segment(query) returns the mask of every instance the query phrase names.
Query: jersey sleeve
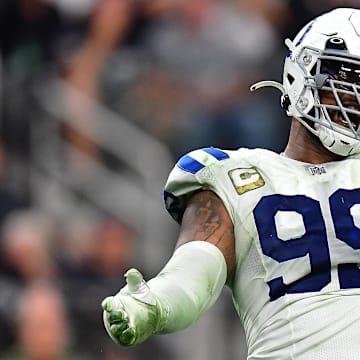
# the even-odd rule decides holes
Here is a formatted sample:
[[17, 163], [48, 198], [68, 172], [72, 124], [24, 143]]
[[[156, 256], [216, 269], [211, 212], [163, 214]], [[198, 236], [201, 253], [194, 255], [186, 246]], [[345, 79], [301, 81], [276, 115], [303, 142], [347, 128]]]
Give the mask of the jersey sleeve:
[[[170, 215], [180, 224], [188, 201], [194, 193], [200, 190], [212, 190], [216, 193], [216, 182], [211, 174], [212, 170], [220, 166], [221, 162], [229, 158], [229, 154], [222, 150], [213, 147], [195, 150], [181, 157], [170, 173], [164, 189], [164, 198], [165, 206]], [[204, 176], [205, 172], [209, 176]]]

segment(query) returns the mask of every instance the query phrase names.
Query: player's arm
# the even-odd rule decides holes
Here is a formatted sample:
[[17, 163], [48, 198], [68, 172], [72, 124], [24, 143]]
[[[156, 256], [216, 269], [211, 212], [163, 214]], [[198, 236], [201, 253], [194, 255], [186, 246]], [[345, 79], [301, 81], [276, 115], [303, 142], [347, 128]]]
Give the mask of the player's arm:
[[110, 336], [115, 342], [125, 346], [135, 345], [146, 340], [150, 335], [168, 333], [180, 330], [190, 325], [216, 301], [225, 283], [235, 268], [233, 224], [221, 200], [212, 191], [201, 191], [193, 196], [189, 202], [183, 217], [177, 247], [173, 255], [160, 273], [148, 282], [144, 281], [140, 272], [132, 268], [127, 274], [127, 285], [116, 295], [105, 299], [102, 304], [104, 311], [104, 324]]
[[235, 266], [235, 244], [233, 226], [232, 221], [221, 199], [213, 191], [200, 191], [191, 198], [184, 213], [180, 230], [177, 247], [190, 241], [198, 240], [207, 242], [216, 246], [222, 253], [225, 259], [227, 267], [227, 278], [230, 282]]

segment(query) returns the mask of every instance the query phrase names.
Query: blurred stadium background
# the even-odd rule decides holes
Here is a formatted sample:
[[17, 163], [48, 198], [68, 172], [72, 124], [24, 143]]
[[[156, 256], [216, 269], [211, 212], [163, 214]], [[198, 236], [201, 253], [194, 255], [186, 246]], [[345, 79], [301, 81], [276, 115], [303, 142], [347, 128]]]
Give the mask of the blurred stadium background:
[[227, 290], [211, 311], [189, 329], [177, 334], [156, 337], [133, 349], [121, 349], [113, 345], [103, 329], [100, 304], [103, 297], [114, 293], [124, 284], [123, 273], [129, 266], [137, 266], [149, 277], [157, 273], [171, 254], [176, 241], [177, 227], [166, 213], [162, 201], [162, 189], [168, 174], [179, 156], [195, 148], [210, 145], [224, 148], [261, 147], [281, 151], [287, 140], [289, 121], [280, 108], [280, 96], [271, 89], [249, 94], [249, 84], [264, 79], [281, 80], [283, 59], [286, 53], [284, 38], [292, 36], [312, 17], [337, 6], [359, 7], [359, 0], [81, 0], [0, 0], [0, 359], [60, 360], [64, 359], [135, 360], [152, 359], [229, 360], [246, 358], [246, 346], [242, 329], [231, 303], [231, 295]]

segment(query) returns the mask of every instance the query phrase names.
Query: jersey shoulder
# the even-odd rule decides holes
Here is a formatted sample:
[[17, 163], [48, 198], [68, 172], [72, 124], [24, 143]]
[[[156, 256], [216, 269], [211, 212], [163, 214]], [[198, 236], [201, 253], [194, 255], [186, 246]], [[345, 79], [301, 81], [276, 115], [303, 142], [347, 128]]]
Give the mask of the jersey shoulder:
[[237, 166], [247, 166], [249, 158], [254, 155], [253, 150], [242, 148], [235, 150], [224, 150], [212, 147], [194, 150], [186, 154], [179, 159], [170, 173], [165, 186], [164, 195], [165, 207], [170, 214], [176, 221], [180, 223], [187, 203], [190, 197], [196, 192], [200, 190], [211, 190], [218, 194], [226, 191], [223, 180], [227, 173], [227, 169], [233, 164], [237, 164]]

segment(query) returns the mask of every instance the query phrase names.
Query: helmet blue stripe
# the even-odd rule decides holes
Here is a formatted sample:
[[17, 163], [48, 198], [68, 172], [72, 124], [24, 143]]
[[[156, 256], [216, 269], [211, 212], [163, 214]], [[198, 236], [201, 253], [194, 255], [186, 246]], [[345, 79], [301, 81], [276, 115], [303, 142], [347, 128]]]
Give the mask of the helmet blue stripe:
[[[314, 24], [315, 20], [311, 22], [307, 27], [304, 32], [295, 45], [295, 47], [301, 44], [308, 33], [312, 28]], [[287, 54], [287, 57], [290, 57], [292, 55], [292, 51], [290, 49]]]

